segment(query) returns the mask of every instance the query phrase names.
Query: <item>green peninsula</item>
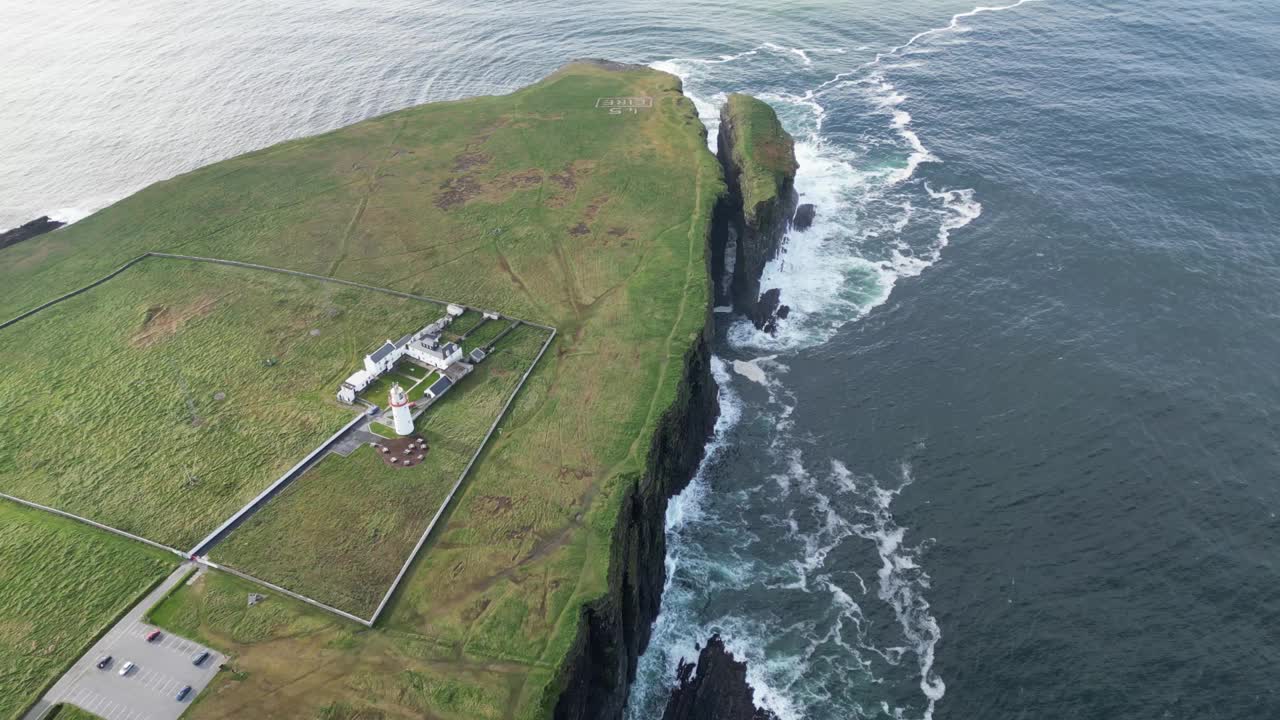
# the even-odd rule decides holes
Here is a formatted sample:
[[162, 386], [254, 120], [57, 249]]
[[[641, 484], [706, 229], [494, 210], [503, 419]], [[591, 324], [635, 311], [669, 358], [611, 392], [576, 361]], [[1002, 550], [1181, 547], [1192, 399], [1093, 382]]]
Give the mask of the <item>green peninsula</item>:
[[[152, 615], [160, 625], [228, 652], [229, 666], [196, 700], [185, 717], [424, 718], [586, 718], [612, 715], [626, 696], [625, 680], [658, 606], [663, 564], [662, 507], [696, 464], [715, 414], [706, 343], [710, 303], [708, 242], [714, 209], [726, 192], [719, 165], [706, 146], [705, 131], [676, 77], [646, 68], [580, 61], [517, 93], [412, 107], [325, 134], [275, 145], [155, 184], [67, 228], [0, 250], [0, 317], [11, 317], [98, 279], [148, 251], [226, 259], [294, 270], [486, 308], [556, 328], [556, 337], [521, 389], [462, 488], [371, 630], [216, 570], [172, 594]], [[269, 533], [321, 527], [351, 527], [382, 543], [379, 527], [393, 527], [398, 548], [407, 541], [402, 518], [360, 517], [365, 502], [342, 503], [336, 492], [394, 496], [379, 471], [356, 477], [327, 475], [324, 487], [298, 487], [229, 550], [268, 567]], [[225, 332], [199, 357], [206, 376], [214, 378], [219, 356], [263, 355], [264, 368], [315, 324], [294, 308], [325, 308], [300, 296], [300, 282], [236, 295], [236, 312], [264, 320], [248, 351]], [[141, 331], [162, 261], [147, 258], [148, 272], [125, 271], [82, 297], [104, 290], [119, 307], [111, 330], [123, 339]], [[348, 323], [331, 334], [344, 345], [327, 346], [351, 361], [405, 324], [403, 303], [384, 308], [351, 294], [349, 318], [362, 318], [368, 338]], [[189, 423], [182, 391], [138, 375], [129, 386], [146, 393], [150, 422], [186, 422], [184, 436], [217, 431], [218, 423]], [[201, 507], [181, 484], [168, 483], [165, 501], [188, 515], [249, 493], [242, 484], [196, 485]], [[92, 374], [59, 376], [56, 362], [13, 355], [49, 389], [92, 390]], [[322, 357], [296, 384], [298, 395], [328, 402], [342, 370]], [[29, 457], [20, 446], [0, 462], [0, 489], [31, 487]], [[73, 299], [0, 331], [0, 342], [69, 316]], [[76, 511], [107, 517], [120, 511], [107, 492], [74, 496]], [[322, 592], [332, 581], [312, 562], [299, 581]], [[167, 537], [189, 540], [191, 524], [157, 520]], [[292, 506], [327, 513], [302, 519], [282, 516]], [[219, 447], [227, 467], [237, 464], [236, 447]], [[171, 297], [164, 306], [182, 309], [199, 298]], [[23, 442], [42, 443], [38, 427], [22, 431]], [[250, 608], [244, 598], [252, 591], [268, 597]], [[332, 405], [314, 412], [330, 426]], [[288, 553], [305, 550], [281, 536]], [[345, 558], [361, 555], [344, 541]]]

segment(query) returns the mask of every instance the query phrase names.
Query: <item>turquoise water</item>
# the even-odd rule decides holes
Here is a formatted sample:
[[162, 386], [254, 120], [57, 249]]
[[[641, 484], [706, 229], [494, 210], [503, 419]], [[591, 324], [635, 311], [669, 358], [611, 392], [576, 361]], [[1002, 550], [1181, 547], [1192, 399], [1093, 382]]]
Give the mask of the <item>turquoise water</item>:
[[1280, 5], [1256, 0], [995, 3], [977, 12], [971, 2], [596, 3], [588, 10], [565, 3], [224, 3], [210, 9], [155, 0], [138, 4], [59, 2], [2, 11], [0, 91], [9, 102], [0, 121], [0, 227], [49, 211], [71, 219], [153, 181], [232, 154], [426, 100], [509, 91], [576, 57], [599, 55], [677, 72], [710, 125], [726, 92], [746, 90], [771, 100], [798, 141], [800, 191], [819, 208], [814, 228], [794, 235], [764, 278], [795, 310], [776, 336], [763, 336], [730, 314], [717, 314], [716, 369], [724, 411], [700, 474], [669, 511], [669, 582], [652, 644], [642, 661], [629, 713], [633, 720], [655, 717], [678, 659], [715, 631], [749, 662], [758, 698], [785, 718], [1263, 718], [1280, 716], [1280, 699], [1271, 669], [1280, 658], [1280, 523], [1280, 222]]

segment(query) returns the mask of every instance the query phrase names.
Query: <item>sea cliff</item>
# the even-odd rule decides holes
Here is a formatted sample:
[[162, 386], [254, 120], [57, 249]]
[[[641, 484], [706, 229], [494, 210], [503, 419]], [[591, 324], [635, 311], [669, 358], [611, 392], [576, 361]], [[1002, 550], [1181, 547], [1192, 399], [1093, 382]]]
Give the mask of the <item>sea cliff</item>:
[[761, 277], [766, 264], [780, 253], [799, 200], [793, 184], [797, 167], [793, 139], [782, 127], [773, 108], [750, 95], [731, 94], [721, 110], [717, 154], [725, 176], [728, 192], [722, 205], [717, 208], [718, 229], [712, 250], [715, 275], [729, 274], [728, 299], [735, 309], [748, 315], [758, 328], [770, 328], [780, 307], [779, 293], [766, 291], [762, 298]]
[[719, 410], [715, 384], [710, 373], [709, 325], [685, 356], [678, 398], [662, 419], [650, 445], [645, 473], [629, 481], [629, 488], [613, 536], [608, 595], [582, 608], [578, 635], [562, 673], [561, 688], [554, 715], [557, 720], [602, 720], [621, 717], [641, 652], [647, 647], [653, 622], [657, 617], [665, 576], [666, 537], [664, 524], [667, 502], [687, 485], [700, 461]]

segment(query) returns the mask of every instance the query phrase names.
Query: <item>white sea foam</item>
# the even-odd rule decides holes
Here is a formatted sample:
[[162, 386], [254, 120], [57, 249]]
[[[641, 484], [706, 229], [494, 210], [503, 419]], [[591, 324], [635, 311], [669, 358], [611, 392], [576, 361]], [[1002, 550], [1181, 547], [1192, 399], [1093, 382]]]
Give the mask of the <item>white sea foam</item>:
[[929, 578], [920, 568], [918, 557], [922, 548], [905, 546], [906, 529], [898, 525], [890, 510], [892, 502], [902, 490], [914, 481], [909, 463], [901, 463], [898, 487], [883, 488], [870, 479], [868, 488], [860, 489], [853, 481], [853, 474], [840, 461], [832, 461], [833, 472], [851, 492], [871, 501], [860, 506], [859, 510], [865, 514], [868, 521], [854, 525], [854, 531], [861, 537], [875, 543], [881, 562], [878, 597], [892, 607], [904, 635], [910, 642], [918, 663], [920, 689], [928, 701], [923, 720], [931, 720], [936, 704], [945, 694], [945, 683], [933, 670], [936, 643], [941, 639], [941, 631], [921, 590], [929, 588]]

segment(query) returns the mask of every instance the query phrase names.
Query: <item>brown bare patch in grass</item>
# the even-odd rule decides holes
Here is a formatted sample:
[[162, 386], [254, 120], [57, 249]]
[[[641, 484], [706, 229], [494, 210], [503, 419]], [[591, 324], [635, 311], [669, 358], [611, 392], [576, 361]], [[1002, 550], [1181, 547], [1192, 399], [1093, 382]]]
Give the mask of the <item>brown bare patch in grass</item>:
[[480, 194], [484, 188], [470, 175], [462, 175], [445, 180], [440, 186], [440, 193], [436, 195], [435, 206], [442, 210], [448, 210], [465, 204], [471, 199]]
[[177, 309], [172, 309], [165, 306], [152, 306], [147, 309], [142, 326], [130, 339], [130, 345], [139, 348], [149, 347], [175, 334], [191, 319], [204, 316], [212, 312], [217, 303], [217, 297], [203, 296], [189, 304]]
[[454, 171], [464, 172], [487, 164], [492, 160], [492, 155], [479, 151], [471, 151], [462, 153], [454, 157]]
[[609, 228], [607, 232], [608, 235], [615, 237], [622, 237], [626, 236], [628, 232], [628, 228], [624, 227], [615, 227], [617, 226]]
[[589, 228], [584, 223], [580, 222], [569, 230], [570, 235], [579, 236], [590, 234]]
[[539, 185], [543, 182], [543, 176], [541, 171], [535, 168], [531, 168], [521, 172], [507, 176], [500, 181], [498, 185], [501, 189], [510, 191], [515, 190], [527, 189]]

